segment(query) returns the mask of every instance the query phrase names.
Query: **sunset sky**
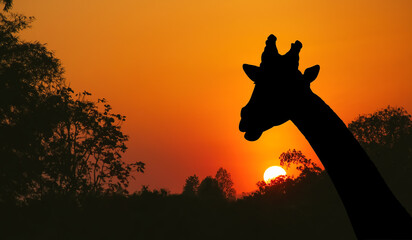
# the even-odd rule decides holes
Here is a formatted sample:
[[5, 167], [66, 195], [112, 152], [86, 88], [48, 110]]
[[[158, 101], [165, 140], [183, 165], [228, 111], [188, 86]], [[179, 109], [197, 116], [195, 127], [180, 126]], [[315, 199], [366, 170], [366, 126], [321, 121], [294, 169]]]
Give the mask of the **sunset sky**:
[[23, 32], [22, 39], [44, 43], [62, 61], [67, 81], [75, 91], [87, 90], [96, 98], [107, 98], [116, 112], [128, 116], [123, 131], [130, 136], [129, 148], [123, 159], [127, 161], [138, 160], [146, 163], [146, 172], [131, 182], [131, 191], [139, 190], [142, 184], [155, 188], [167, 188], [173, 193], [181, 193], [186, 177], [196, 174], [201, 178], [215, 174], [220, 166], [231, 172], [238, 193], [256, 190], [256, 182], [262, 180], [264, 171], [270, 166], [279, 164], [278, 158], [281, 153], [294, 148], [300, 150], [310, 158], [318, 160], [310, 146], [293, 124], [289, 122], [266, 132], [257, 142], [247, 142], [239, 130], [240, 110], [248, 101], [254, 86], [241, 69], [243, 63], [258, 65], [268, 35], [274, 33], [278, 39], [278, 49], [282, 54], [289, 50], [290, 43], [299, 40], [303, 43], [300, 59], [300, 71], [318, 63], [322, 70], [311, 88], [348, 124], [360, 114], [370, 113], [387, 106], [402, 106], [412, 114], [412, 0], [337, 1], [257, 0], [253, 1], [237, 0], [124, 0], [118, 1], [96, 0], [72, 0], [68, 1], [42, 0], [16, 0], [12, 11], [35, 17], [32, 28]]

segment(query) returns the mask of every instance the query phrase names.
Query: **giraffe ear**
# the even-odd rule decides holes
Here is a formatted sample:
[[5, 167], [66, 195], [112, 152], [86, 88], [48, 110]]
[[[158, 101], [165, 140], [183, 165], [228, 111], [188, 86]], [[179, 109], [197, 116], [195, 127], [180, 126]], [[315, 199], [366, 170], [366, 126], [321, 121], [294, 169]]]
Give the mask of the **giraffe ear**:
[[318, 74], [320, 70], [320, 66], [318, 65], [316, 65], [306, 69], [303, 75], [304, 79], [308, 82], [310, 83], [315, 80], [318, 75]]
[[257, 66], [247, 64], [243, 64], [243, 69], [247, 76], [254, 82], [257, 80], [260, 70], [261, 69]]

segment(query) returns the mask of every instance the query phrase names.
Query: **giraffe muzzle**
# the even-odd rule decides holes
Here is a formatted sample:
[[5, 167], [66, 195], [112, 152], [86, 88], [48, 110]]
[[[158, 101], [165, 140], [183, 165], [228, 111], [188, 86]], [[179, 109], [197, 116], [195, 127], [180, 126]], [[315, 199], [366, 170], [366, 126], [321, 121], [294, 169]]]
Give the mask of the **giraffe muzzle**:
[[244, 136], [245, 139], [249, 141], [255, 141], [259, 139], [263, 132], [263, 131], [255, 129], [251, 129], [250, 124], [249, 124], [243, 119], [242, 118], [239, 124], [239, 129], [240, 131], [245, 133]]

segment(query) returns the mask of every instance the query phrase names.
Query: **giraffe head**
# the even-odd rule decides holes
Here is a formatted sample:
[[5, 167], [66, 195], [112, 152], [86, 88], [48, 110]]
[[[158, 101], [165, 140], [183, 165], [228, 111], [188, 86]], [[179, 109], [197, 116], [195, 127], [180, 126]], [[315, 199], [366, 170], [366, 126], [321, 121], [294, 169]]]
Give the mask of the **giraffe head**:
[[250, 141], [254, 141], [260, 138], [261, 134], [265, 131], [275, 126], [282, 124], [290, 119], [296, 106], [301, 102], [303, 96], [311, 92], [310, 87], [310, 83], [317, 78], [320, 67], [316, 65], [305, 70], [304, 75], [298, 70], [299, 62], [299, 53], [302, 47], [301, 42], [297, 41], [291, 45], [291, 49], [284, 55], [279, 55], [276, 45], [277, 38], [271, 34], [266, 41], [266, 46], [262, 54], [260, 67], [256, 66], [244, 64], [243, 68], [248, 77], [255, 83], [254, 91], [248, 103], [241, 111], [241, 119], [239, 127], [240, 131], [245, 133], [245, 138]]

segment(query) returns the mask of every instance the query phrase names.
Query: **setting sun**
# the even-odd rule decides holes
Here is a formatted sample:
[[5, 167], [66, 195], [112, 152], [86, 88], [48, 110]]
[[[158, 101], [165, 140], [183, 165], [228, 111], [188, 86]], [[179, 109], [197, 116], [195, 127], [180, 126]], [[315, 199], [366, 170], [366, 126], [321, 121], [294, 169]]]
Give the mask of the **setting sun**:
[[282, 167], [278, 166], [271, 166], [265, 171], [264, 176], [264, 180], [267, 184], [268, 183], [273, 179], [281, 175], [286, 175], [286, 172]]

